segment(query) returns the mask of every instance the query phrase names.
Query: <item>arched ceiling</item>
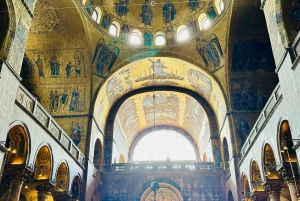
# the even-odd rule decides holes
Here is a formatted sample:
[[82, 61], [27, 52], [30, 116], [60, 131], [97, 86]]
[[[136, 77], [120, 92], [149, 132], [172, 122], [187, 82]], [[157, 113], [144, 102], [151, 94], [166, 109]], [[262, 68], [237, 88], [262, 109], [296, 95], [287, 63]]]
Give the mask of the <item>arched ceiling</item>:
[[148, 128], [162, 126], [168, 126], [180, 128], [188, 132], [199, 148], [200, 143], [199, 142], [201, 138], [205, 137], [204, 135], [210, 136], [210, 131], [208, 118], [206, 112], [197, 100], [190, 96], [183, 93], [168, 91], [155, 91], [151, 92], [141, 93], [130, 97], [122, 104], [116, 116], [114, 124], [114, 132], [122, 132], [125, 136], [129, 147], [140, 132]]
[[[178, 59], [165, 57], [155, 58], [143, 59], [132, 63], [124, 67], [117, 71], [111, 76], [107, 80], [100, 89], [94, 107], [94, 114], [101, 130], [104, 130], [108, 115], [115, 102], [123, 96], [131, 91], [153, 86], [174, 86], [193, 91], [200, 95], [209, 105], [216, 114], [212, 114], [220, 127], [224, 119], [226, 112], [226, 104], [223, 94], [219, 85], [212, 76], [195, 66], [187, 62]], [[184, 96], [174, 93], [166, 92], [158, 96], [161, 100], [171, 107], [174, 104], [181, 108], [175, 111], [175, 107], [169, 112], [165, 111], [167, 108], [160, 106], [166, 113], [167, 116], [161, 119], [159, 122], [171, 125], [176, 124], [182, 126], [182, 128], [186, 129], [186, 125], [184, 125], [184, 113], [195, 114], [192, 110], [196, 108], [187, 109], [181, 106], [186, 104], [186, 98], [181, 98]], [[134, 134], [139, 130], [151, 125], [151, 107], [147, 107], [139, 109], [139, 120], [137, 120], [141, 125], [135, 127], [134, 132], [130, 132], [130, 135]], [[131, 100], [122, 107], [129, 108], [134, 104], [141, 104], [137, 107], [142, 107], [142, 105], [151, 105], [152, 97], [151, 93], [146, 95], [144, 100], [140, 95], [139, 101], [135, 102], [136, 98], [130, 99]], [[218, 129], [215, 124], [213, 129]], [[196, 133], [200, 130], [196, 131], [192, 131], [192, 133]], [[131, 141], [132, 137], [129, 138]], [[129, 109], [124, 109], [125, 111]]]

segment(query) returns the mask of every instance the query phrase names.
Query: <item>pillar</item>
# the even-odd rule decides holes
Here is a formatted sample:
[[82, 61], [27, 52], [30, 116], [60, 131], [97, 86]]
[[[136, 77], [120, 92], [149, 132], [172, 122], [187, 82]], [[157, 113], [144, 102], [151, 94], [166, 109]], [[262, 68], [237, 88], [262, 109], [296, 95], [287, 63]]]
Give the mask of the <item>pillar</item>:
[[10, 184], [10, 188], [8, 197], [7, 201], [14, 201], [19, 200], [20, 194], [24, 181], [23, 179], [15, 179], [13, 180], [12, 180]]
[[286, 183], [289, 189], [290, 194], [292, 201], [298, 201], [298, 194], [296, 186], [294, 180], [287, 180]]
[[266, 189], [269, 195], [270, 201], [280, 201], [280, 197], [281, 185], [276, 184], [272, 184], [270, 185], [266, 185]]
[[52, 189], [52, 188], [51, 184], [39, 184], [41, 185], [37, 185], [36, 188], [38, 201], [46, 201]]
[[10, 187], [7, 201], [14, 201], [19, 200], [20, 194], [24, 181], [31, 175], [33, 171], [31, 168], [27, 167], [18, 167], [6, 165], [6, 171], [11, 175], [14, 177], [10, 184]]

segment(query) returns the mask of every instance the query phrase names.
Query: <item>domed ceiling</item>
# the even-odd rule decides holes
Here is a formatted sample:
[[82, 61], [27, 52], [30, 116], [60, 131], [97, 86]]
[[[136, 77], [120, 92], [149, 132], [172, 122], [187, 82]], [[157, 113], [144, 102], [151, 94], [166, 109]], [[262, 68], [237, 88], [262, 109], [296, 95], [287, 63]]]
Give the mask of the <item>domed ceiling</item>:
[[[227, 0], [215, 0], [207, 1], [193, 0], [185, 1], [163, 0], [112, 0], [88, 0], [84, 3], [85, 7], [84, 9], [88, 14], [91, 19], [95, 10], [101, 18], [101, 21], [96, 20], [100, 27], [108, 30], [111, 23], [115, 21], [121, 34], [135, 30], [144, 36], [146, 41], [147, 34], [150, 34], [151, 40], [155, 35], [162, 34], [166, 35], [167, 45], [173, 44], [175, 41], [174, 31], [180, 31], [187, 27], [191, 39], [199, 36], [211, 27], [221, 19], [224, 13], [222, 11], [226, 9], [229, 4]], [[168, 43], [168, 34], [173, 35], [174, 41]], [[202, 24], [201, 19], [208, 19], [207, 24]], [[120, 40], [127, 41], [122, 35]]]

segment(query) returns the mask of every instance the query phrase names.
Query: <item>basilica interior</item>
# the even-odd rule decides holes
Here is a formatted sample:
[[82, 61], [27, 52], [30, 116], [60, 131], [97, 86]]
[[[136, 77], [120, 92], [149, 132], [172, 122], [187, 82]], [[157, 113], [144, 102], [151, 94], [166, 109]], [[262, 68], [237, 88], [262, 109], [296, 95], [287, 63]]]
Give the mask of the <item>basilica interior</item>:
[[300, 168], [297, 158], [300, 153], [300, 91], [300, 68], [300, 0], [0, 0], [0, 7], [0, 111], [0, 201], [161, 201], [300, 201]]

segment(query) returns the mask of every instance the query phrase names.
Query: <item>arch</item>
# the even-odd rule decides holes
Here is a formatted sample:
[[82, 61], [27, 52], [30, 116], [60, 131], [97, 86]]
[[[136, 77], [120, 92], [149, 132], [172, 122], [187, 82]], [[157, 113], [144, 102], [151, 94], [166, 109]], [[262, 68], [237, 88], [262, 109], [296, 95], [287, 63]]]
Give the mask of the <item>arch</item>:
[[125, 163], [125, 160], [123, 154], [120, 154], [119, 161], [119, 163]]
[[82, 5], [85, 5], [87, 0], [81, 0]]
[[80, 198], [81, 190], [81, 178], [79, 174], [77, 174], [73, 179], [71, 188], [72, 198], [73, 199], [78, 199]]
[[27, 127], [23, 122], [15, 121], [10, 126], [7, 136], [5, 147], [8, 148], [8, 154], [7, 158], [6, 163], [13, 164], [27, 164], [30, 154], [30, 140], [29, 133]]
[[99, 171], [101, 166], [102, 150], [102, 145], [100, 139], [96, 139], [94, 150], [94, 156], [93, 161], [95, 168], [97, 168]]
[[130, 39], [130, 43], [134, 44], [135, 45], [140, 45], [142, 41], [142, 34], [140, 30], [136, 29], [135, 29], [131, 32]]
[[6, 0], [0, 2], [0, 8], [4, 10], [6, 10], [9, 12], [1, 12], [0, 15], [0, 23], [1, 27], [0, 40], [0, 53], [1, 57], [0, 60], [3, 60], [7, 58], [10, 51], [11, 46], [15, 37], [16, 27], [17, 26], [16, 19], [14, 4], [12, 0]]
[[264, 147], [263, 156], [263, 164], [265, 172], [263, 173], [266, 175], [263, 175], [269, 179], [279, 179], [280, 177], [276, 169], [277, 168], [276, 164], [277, 164], [275, 159], [275, 155], [274, 154], [273, 149], [269, 143], [265, 143]]
[[223, 140], [223, 148], [224, 158], [225, 168], [228, 169], [229, 167], [229, 158], [230, 160], [229, 155], [228, 143], [226, 137], [224, 137]]
[[241, 174], [243, 175], [242, 178], [242, 196], [244, 200], [249, 201], [248, 197], [250, 196], [250, 186], [249, 181], [246, 175], [245, 174]]
[[165, 36], [163, 32], [162, 31], [158, 31], [155, 35], [155, 45], [157, 46], [161, 46], [165, 45]]
[[34, 179], [37, 180], [46, 180], [51, 178], [52, 168], [53, 161], [51, 160], [53, 159], [51, 149], [50, 149], [48, 144], [45, 143], [44, 145], [40, 146], [36, 154], [35, 160], [35, 164]]
[[69, 169], [67, 165], [66, 161], [61, 161], [57, 169], [56, 176], [55, 182], [56, 180], [55, 192], [68, 192], [69, 186]]
[[218, 12], [218, 14], [221, 14], [224, 10], [225, 6], [224, 5], [224, 1], [222, 0], [215, 0], [215, 6]]
[[99, 25], [100, 23], [102, 13], [100, 8], [99, 7], [95, 7], [95, 8], [92, 14], [92, 17]]
[[[110, 74], [106, 80], [99, 88], [98, 95], [95, 97], [93, 106], [93, 113], [97, 122], [99, 122], [99, 127], [105, 134], [105, 151], [104, 156], [111, 156], [103, 159], [105, 164], [111, 164], [112, 160], [113, 135], [114, 131], [113, 124], [109, 123], [114, 121], [115, 117], [117, 114], [119, 109], [124, 102], [132, 96], [142, 93], [157, 91], [179, 92], [190, 96], [200, 103], [208, 117], [209, 130], [212, 136], [217, 137], [216, 143], [220, 144], [218, 132], [219, 126], [223, 125], [224, 118], [226, 115], [227, 105], [224, 97], [224, 93], [219, 84], [211, 75], [204, 70], [186, 61], [174, 58], [166, 57], [161, 57], [163, 62], [167, 62], [168, 64], [173, 66], [173, 72], [176, 71], [183, 75], [191, 75], [193, 78], [193, 84], [187, 80], [174, 80], [175, 85], [170, 82], [171, 86], [166, 86], [158, 84], [156, 85], [143, 85], [148, 82], [148, 79], [134, 82], [129, 86], [125, 79], [129, 78], [127, 73], [119, 74], [122, 72], [134, 72], [144, 71], [143, 67], [147, 66], [147, 71], [154, 64], [149, 61], [149, 58], [142, 59], [131, 63]], [[128, 89], [127, 91], [112, 88], [112, 92], [106, 90], [111, 87], [110, 83], [112, 79], [119, 79], [124, 85], [124, 89]], [[218, 104], [215, 103], [212, 97], [218, 96]], [[150, 61], [155, 61], [161, 58], [157, 57], [153, 57]], [[117, 94], [113, 95], [115, 90], [119, 90]], [[136, 76], [129, 79], [136, 80]], [[208, 155], [209, 159], [213, 157]], [[185, 69], [181, 67], [185, 65]], [[202, 80], [198, 80], [200, 76]], [[214, 88], [210, 88], [213, 84]], [[148, 61], [149, 66], [146, 65]], [[104, 107], [105, 104], [108, 107]]]
[[111, 35], [119, 37], [120, 29], [120, 25], [117, 21], [113, 21], [110, 26], [109, 31], [109, 32]]
[[288, 120], [284, 119], [286, 120], [281, 121], [279, 126], [278, 133], [278, 150], [280, 150], [280, 154], [282, 162], [288, 162], [286, 163], [293, 162], [297, 162], [296, 156], [296, 152], [293, 148], [294, 145], [292, 140], [292, 136]]
[[201, 13], [198, 18], [199, 29], [202, 30], [204, 30], [209, 27], [210, 23], [210, 22], [206, 13]]
[[[173, 130], [181, 134], [185, 137], [186, 137], [189, 142], [190, 142], [193, 147], [195, 152], [197, 162], [198, 161], [200, 161], [199, 149], [198, 149], [197, 145], [192, 137], [184, 130], [183, 129], [170, 126], [157, 126], [156, 125], [155, 130], [166, 129]], [[129, 161], [133, 161], [133, 153], [138, 142], [145, 136], [153, 131], [155, 129], [152, 127], [150, 128], [148, 128], [142, 131], [138, 134], [137, 134], [130, 147], [129, 152]]]
[[252, 187], [253, 188], [252, 191], [265, 191], [264, 188], [261, 183], [262, 183], [262, 181], [260, 169], [256, 160], [252, 160], [251, 165], [251, 171], [250, 171]]
[[184, 25], [180, 25], [177, 29], [177, 39], [180, 43], [180, 41], [184, 41], [184, 40], [188, 39], [189, 35], [189, 33], [188, 28]]
[[[182, 201], [183, 201], [183, 198], [180, 192], [176, 187], [171, 184], [168, 183], [158, 182], [159, 184], [159, 189], [157, 193], [157, 197], [162, 196], [163, 196], [164, 192], [165, 194], [168, 193], [168, 194], [173, 196], [170, 196], [175, 198], [175, 200]], [[143, 193], [142, 191], [141, 201], [151, 200], [151, 196], [152, 198], [154, 195], [152, 190], [148, 187]], [[149, 186], [151, 185], [147, 185]]]

